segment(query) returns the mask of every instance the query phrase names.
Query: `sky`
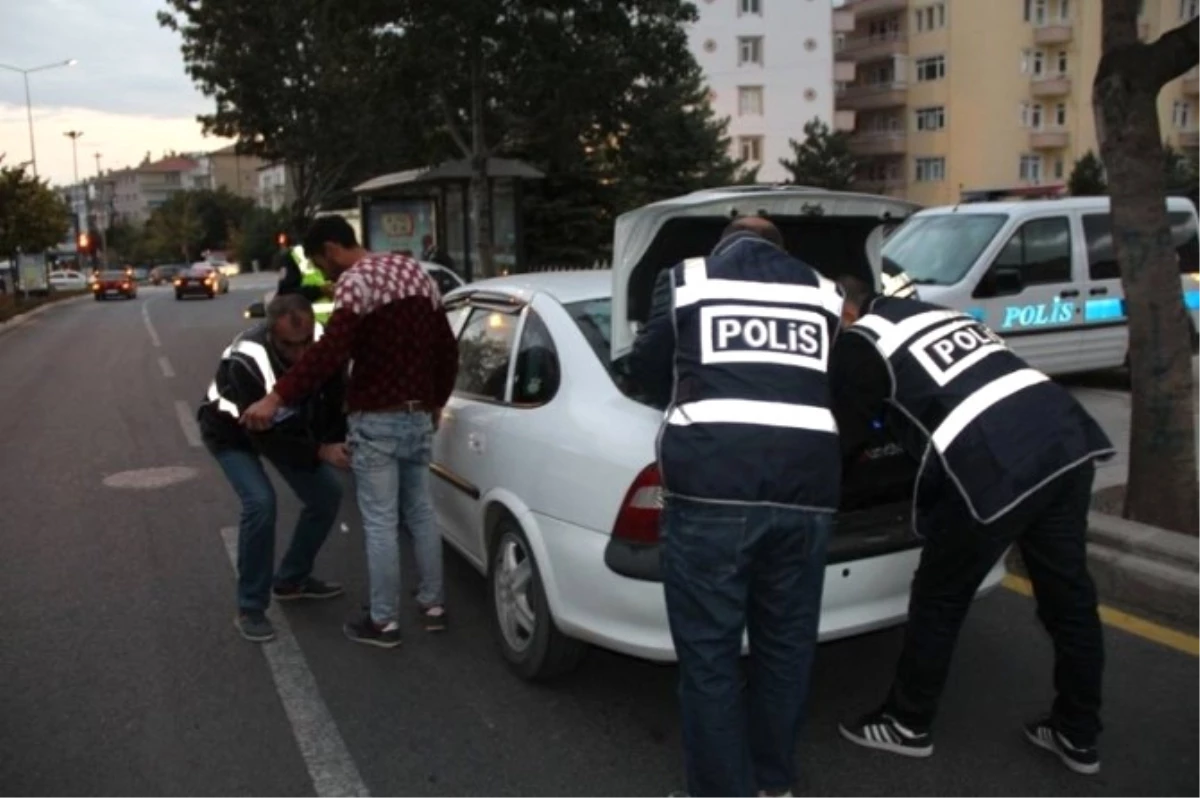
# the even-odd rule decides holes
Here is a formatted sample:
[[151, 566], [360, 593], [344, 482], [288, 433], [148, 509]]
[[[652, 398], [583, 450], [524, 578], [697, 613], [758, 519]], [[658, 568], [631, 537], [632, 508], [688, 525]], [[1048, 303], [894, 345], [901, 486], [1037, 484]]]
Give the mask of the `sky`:
[[[204, 136], [195, 117], [212, 109], [212, 103], [200, 94], [184, 71], [178, 34], [158, 26], [156, 12], [166, 8], [165, 0], [0, 0], [0, 64], [26, 69], [74, 58], [79, 62], [73, 67], [51, 69], [29, 74], [38, 172], [57, 186], [73, 182], [72, 141], [63, 134], [71, 129], [84, 132], [78, 140], [78, 169], [81, 179], [95, 175], [97, 152], [104, 170], [137, 165], [148, 151], [157, 159], [166, 151], [204, 151], [222, 148], [228, 141]], [[22, 75], [0, 69], [0, 151], [7, 166], [30, 160], [29, 132]]]

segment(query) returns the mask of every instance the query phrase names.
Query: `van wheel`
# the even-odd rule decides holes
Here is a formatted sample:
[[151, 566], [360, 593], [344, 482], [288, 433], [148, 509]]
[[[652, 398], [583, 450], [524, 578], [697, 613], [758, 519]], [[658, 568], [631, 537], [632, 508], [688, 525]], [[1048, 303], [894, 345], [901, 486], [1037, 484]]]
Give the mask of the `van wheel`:
[[550, 613], [538, 567], [524, 533], [511, 518], [503, 518], [499, 524], [488, 573], [489, 601], [494, 636], [503, 656], [514, 672], [527, 681], [546, 681], [570, 672], [577, 666], [585, 650], [584, 644], [562, 634]]

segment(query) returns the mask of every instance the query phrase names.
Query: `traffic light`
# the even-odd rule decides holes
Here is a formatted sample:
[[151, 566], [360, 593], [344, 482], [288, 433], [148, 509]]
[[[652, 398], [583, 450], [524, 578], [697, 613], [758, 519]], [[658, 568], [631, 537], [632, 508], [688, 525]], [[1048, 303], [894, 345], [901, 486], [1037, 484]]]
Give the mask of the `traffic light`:
[[277, 242], [280, 247], [286, 247], [288, 242], [288, 238], [286, 233], [281, 232], [277, 236]]
[[90, 238], [87, 232], [82, 232], [78, 234], [77, 243], [77, 248], [80, 253], [88, 253], [90, 250]]

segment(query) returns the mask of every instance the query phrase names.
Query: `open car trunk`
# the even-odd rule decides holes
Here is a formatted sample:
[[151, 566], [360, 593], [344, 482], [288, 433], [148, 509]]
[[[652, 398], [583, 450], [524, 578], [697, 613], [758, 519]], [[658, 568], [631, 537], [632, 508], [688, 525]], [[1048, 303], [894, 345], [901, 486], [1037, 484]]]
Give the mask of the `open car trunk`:
[[[614, 362], [630, 351], [638, 326], [648, 318], [657, 274], [688, 258], [708, 255], [733, 217], [741, 215], [765, 215], [780, 229], [789, 252], [830, 278], [851, 274], [874, 284], [884, 234], [920, 208], [914, 204], [892, 198], [785, 186], [781, 187], [741, 187], [703, 191], [643, 207], [618, 217], [614, 239], [611, 356]], [[838, 530], [830, 544], [829, 563], [834, 563], [878, 556], [918, 545], [910, 524], [910, 498], [917, 464], [885, 435], [881, 420], [864, 455], [843, 467], [843, 495]], [[645, 566], [646, 551], [641, 553], [642, 567], [625, 570], [609, 552], [609, 567], [636, 578], [651, 578]]]

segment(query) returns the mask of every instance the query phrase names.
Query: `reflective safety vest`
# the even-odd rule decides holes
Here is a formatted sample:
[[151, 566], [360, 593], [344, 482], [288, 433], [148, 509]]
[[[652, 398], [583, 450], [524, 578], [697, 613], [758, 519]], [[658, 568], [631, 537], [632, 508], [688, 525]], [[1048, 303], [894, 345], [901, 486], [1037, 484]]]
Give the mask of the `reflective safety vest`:
[[827, 369], [831, 343], [839, 328], [842, 298], [834, 284], [763, 239], [748, 233], [728, 238], [710, 257], [687, 260], [672, 269], [674, 326], [676, 335], [674, 393], [658, 438], [658, 464], [666, 493], [700, 501], [771, 504], [822, 511], [835, 511], [839, 503], [841, 460], [835, 420], [829, 407]]
[[923, 506], [919, 493], [939, 480], [923, 480], [931, 462], [954, 484], [974, 518], [983, 524], [995, 521], [1054, 478], [1085, 461], [1112, 456], [1113, 446], [1099, 426], [1067, 391], [1013, 353], [1000, 336], [969, 315], [914, 299], [879, 297], [847, 332], [864, 336], [887, 362], [893, 383], [888, 404], [908, 420], [900, 425], [902, 445], [920, 461], [913, 507]]
[[[301, 273], [301, 285], [310, 287], [323, 288], [330, 283], [315, 265], [306, 257], [302, 246], [293, 246], [290, 251], [290, 255], [296, 263]], [[326, 324], [334, 309], [333, 299], [323, 298], [313, 302], [313, 308], [317, 323]]]
[[[268, 328], [266, 324], [261, 324], [237, 336], [238, 337], [222, 352], [221, 361], [236, 360], [251, 373], [264, 388], [264, 396], [272, 391], [277, 381], [277, 377], [274, 359], [268, 349]], [[228, 398], [223, 393], [227, 386], [220, 386], [215, 378], [210, 383], [206, 396], [206, 403], [211, 404], [218, 412], [231, 416], [236, 420], [240, 419], [241, 411], [235, 401]], [[319, 323], [314, 326], [314, 341], [319, 339], [323, 332], [323, 326]], [[277, 421], [289, 414], [284, 408], [277, 416]]]

